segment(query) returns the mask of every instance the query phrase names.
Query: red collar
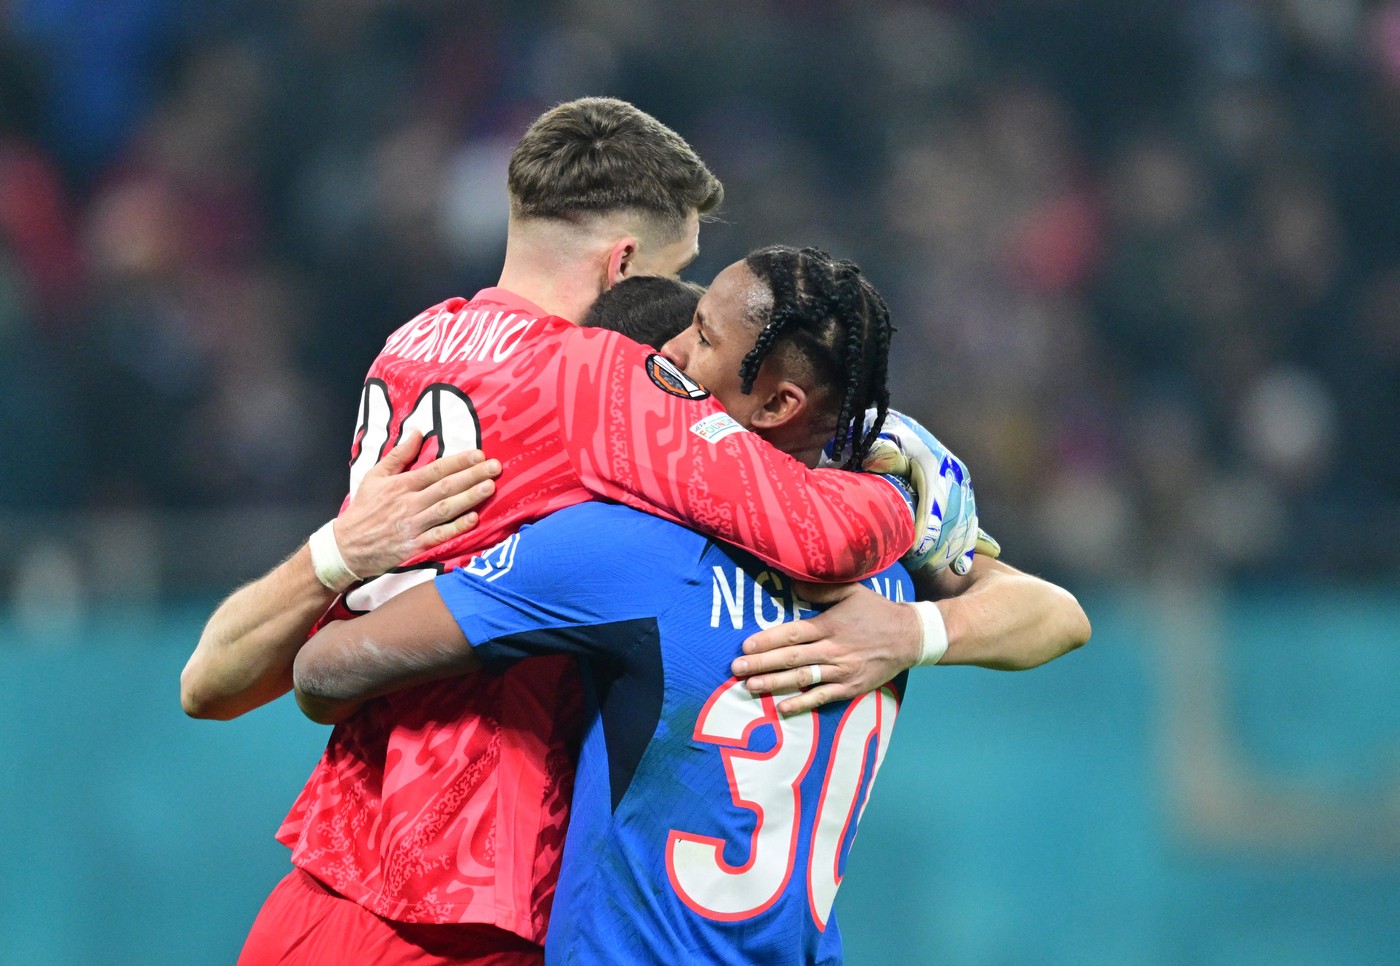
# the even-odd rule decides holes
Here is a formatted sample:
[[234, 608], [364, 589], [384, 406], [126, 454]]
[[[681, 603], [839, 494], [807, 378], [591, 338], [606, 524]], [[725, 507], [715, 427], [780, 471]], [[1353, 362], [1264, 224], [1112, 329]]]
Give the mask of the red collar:
[[497, 287], [488, 287], [476, 293], [471, 300], [474, 303], [483, 302], [499, 305], [505, 309], [523, 315], [528, 315], [540, 318], [548, 317], [552, 314], [524, 298], [508, 290]]

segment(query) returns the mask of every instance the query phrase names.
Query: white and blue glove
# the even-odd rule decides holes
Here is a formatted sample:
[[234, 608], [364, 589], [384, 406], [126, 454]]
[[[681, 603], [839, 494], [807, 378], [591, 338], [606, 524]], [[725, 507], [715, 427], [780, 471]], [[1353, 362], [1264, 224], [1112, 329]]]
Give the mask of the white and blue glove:
[[[902, 560], [911, 570], [928, 569], [934, 572], [950, 566], [955, 574], [965, 575], [971, 567], [975, 551], [996, 558], [1001, 550], [995, 540], [979, 531], [972, 481], [965, 465], [918, 422], [894, 410], [889, 410], [877, 439], [863, 463], [864, 470], [906, 480], [912, 490], [916, 538], [914, 546]], [[866, 413], [867, 426], [875, 417], [875, 409]]]

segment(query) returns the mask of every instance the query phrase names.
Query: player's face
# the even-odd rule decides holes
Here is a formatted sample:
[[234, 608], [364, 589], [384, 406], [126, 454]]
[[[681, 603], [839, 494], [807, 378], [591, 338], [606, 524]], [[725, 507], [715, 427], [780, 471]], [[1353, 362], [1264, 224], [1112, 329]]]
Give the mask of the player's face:
[[691, 211], [678, 238], [666, 244], [654, 246], [642, 245], [633, 258], [630, 273], [636, 275], [654, 275], [675, 277], [698, 256], [698, 245], [699, 216], [695, 211]]
[[771, 304], [771, 293], [741, 260], [721, 271], [700, 299], [691, 325], [662, 347], [662, 354], [711, 392], [733, 417], [745, 427], [751, 427], [753, 415], [761, 403], [761, 392], [743, 394], [739, 372], [744, 358], [754, 346], [758, 330], [750, 320], [766, 313]]

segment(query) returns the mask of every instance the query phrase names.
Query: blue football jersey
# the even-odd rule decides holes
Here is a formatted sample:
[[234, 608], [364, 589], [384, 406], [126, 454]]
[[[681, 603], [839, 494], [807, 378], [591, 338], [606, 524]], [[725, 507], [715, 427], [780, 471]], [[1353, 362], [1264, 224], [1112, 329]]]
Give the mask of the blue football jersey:
[[[842, 949], [832, 907], [861, 814], [892, 734], [905, 678], [859, 698], [786, 718], [777, 714], [773, 697], [751, 695], [728, 671], [745, 638], [760, 629], [809, 615], [815, 608], [794, 595], [789, 579], [742, 552], [650, 515], [612, 504], [590, 503], [562, 510], [510, 538], [464, 567], [436, 578], [439, 592], [487, 668], [542, 654], [571, 653], [580, 656], [592, 715], [582, 744], [570, 826], [546, 943], [548, 963], [838, 963]], [[865, 582], [892, 600], [914, 599], [906, 571], [896, 566]]]

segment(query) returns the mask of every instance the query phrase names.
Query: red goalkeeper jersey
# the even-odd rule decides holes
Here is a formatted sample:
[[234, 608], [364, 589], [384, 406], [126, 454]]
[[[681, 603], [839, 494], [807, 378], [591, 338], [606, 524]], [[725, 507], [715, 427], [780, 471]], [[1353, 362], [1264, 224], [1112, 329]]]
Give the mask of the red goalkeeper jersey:
[[[904, 497], [877, 476], [809, 469], [738, 426], [708, 393], [655, 353], [613, 332], [576, 327], [501, 289], [485, 289], [469, 302], [456, 297], [426, 311], [391, 335], [367, 375], [352, 452], [351, 493], [372, 465], [406, 432], [419, 428], [426, 438], [422, 461], [476, 446], [504, 464], [496, 494], [484, 509], [481, 526], [398, 570], [350, 589], [326, 619], [352, 616], [483, 551], [501, 557], [514, 549], [507, 537], [521, 526], [565, 506], [600, 498], [626, 503], [738, 545], [792, 576], [829, 581], [859, 578], [892, 564], [913, 543], [913, 523]], [[506, 672], [415, 687], [369, 702], [333, 730], [327, 748], [278, 833], [297, 866], [379, 915], [404, 922], [488, 923], [542, 943], [562, 850], [582, 704], [569, 658], [524, 661]]]

